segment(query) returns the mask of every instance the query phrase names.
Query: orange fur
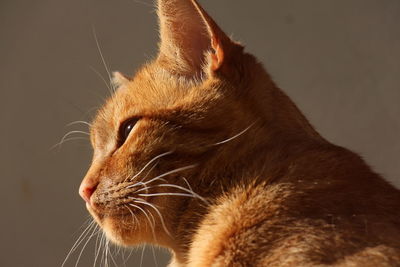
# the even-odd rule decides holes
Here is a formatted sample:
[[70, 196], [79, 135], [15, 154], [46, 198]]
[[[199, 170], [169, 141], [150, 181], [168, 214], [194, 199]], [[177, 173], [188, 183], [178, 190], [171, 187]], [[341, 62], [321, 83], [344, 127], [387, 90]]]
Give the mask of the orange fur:
[[[82, 194], [90, 199], [88, 209], [110, 239], [123, 246], [132, 246], [143, 243], [155, 244], [169, 248], [174, 256], [172, 266], [400, 266], [400, 192], [372, 171], [359, 156], [348, 150], [331, 144], [317, 133], [293, 103], [274, 83], [259, 62], [240, 45], [230, 40], [195, 0], [158, 0], [161, 40], [159, 57], [141, 68], [132, 79], [116, 73], [114, 82], [120, 87], [98, 113], [91, 130], [91, 138], [94, 149], [93, 163], [80, 188]], [[119, 135], [124, 123], [133, 118], [138, 120], [127, 139], [121, 142]], [[165, 154], [143, 171], [144, 166], [163, 153]], [[172, 170], [180, 170], [163, 176], [163, 180], [151, 180]], [[194, 191], [191, 197], [167, 194], [182, 193], [189, 194], [190, 189]], [[174, 186], [160, 186], [167, 183]]]

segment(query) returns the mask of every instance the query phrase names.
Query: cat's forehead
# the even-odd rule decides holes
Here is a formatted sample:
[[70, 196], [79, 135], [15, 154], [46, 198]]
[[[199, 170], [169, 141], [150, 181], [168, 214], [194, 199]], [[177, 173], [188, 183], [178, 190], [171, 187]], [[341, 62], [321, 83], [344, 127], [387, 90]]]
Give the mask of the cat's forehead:
[[135, 98], [140, 102], [144, 102], [155, 103], [159, 105], [169, 103], [180, 99], [190, 93], [191, 89], [196, 86], [192, 79], [189, 79], [182, 76], [178, 76], [171, 73], [160, 67], [156, 64], [151, 64], [143, 67], [124, 88], [121, 88], [122, 94]]
[[173, 109], [178, 106], [190, 106], [190, 104], [197, 102], [196, 99], [200, 99], [201, 86], [201, 82], [181, 76], [177, 76], [154, 64], [149, 64], [140, 69], [134, 77], [119, 86], [113, 96], [110, 97], [99, 111], [93, 123], [95, 125], [99, 125], [93, 129], [102, 128], [107, 125], [108, 128], [117, 128], [120, 123], [129, 118], [137, 116], [146, 116]]

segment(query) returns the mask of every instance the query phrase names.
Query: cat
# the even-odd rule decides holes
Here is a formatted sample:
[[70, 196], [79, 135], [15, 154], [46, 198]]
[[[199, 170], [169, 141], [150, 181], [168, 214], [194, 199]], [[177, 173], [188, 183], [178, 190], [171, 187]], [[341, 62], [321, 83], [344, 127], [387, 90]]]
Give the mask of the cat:
[[274, 83], [260, 62], [241, 45], [227, 36], [196, 0], [158, 0], [157, 6], [160, 30], [159, 54], [155, 60], [145, 65], [131, 78], [117, 72], [113, 76], [117, 90], [99, 111], [91, 126], [91, 141], [94, 151], [92, 164], [79, 189], [90, 213], [111, 241], [121, 246], [134, 246], [146, 243], [168, 248], [173, 256], [170, 266], [400, 266], [400, 192], [378, 175], [355, 153], [330, 143], [315, 130], [291, 100]]

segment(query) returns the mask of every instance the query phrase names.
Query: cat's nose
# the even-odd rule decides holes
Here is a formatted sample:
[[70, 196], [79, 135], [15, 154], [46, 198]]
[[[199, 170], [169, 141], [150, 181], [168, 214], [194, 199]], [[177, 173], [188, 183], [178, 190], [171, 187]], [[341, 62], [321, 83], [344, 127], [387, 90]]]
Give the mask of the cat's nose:
[[90, 204], [90, 199], [97, 187], [98, 183], [88, 180], [84, 179], [80, 186], [79, 191], [80, 196], [89, 204]]

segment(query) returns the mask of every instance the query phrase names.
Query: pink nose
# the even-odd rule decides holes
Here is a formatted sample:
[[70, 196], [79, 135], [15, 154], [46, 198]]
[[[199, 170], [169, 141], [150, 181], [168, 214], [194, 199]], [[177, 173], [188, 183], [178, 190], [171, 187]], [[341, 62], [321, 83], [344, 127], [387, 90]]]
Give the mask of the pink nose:
[[80, 186], [79, 191], [80, 196], [88, 203], [90, 204], [90, 199], [93, 194], [95, 191], [97, 187], [97, 183], [92, 183], [89, 181], [84, 180]]

